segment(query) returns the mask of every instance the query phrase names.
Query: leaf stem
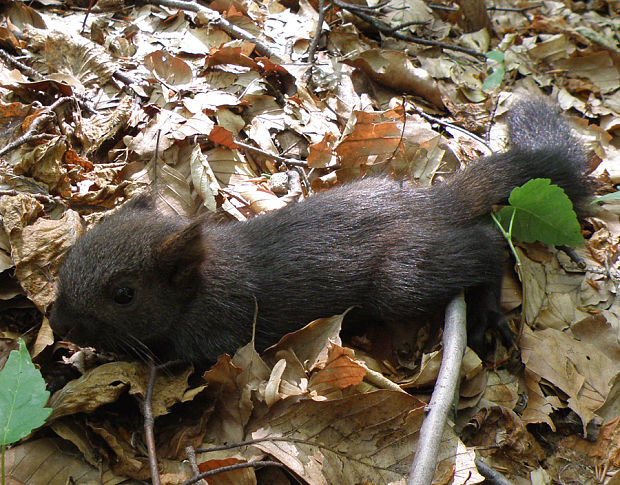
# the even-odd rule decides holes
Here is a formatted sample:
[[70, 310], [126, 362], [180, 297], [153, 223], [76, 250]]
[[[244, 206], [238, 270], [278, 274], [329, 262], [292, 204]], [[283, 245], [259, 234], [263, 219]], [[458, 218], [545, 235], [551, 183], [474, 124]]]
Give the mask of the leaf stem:
[[513, 224], [515, 217], [516, 211], [513, 210], [511, 217], [508, 231], [505, 230], [494, 212], [491, 212], [491, 217], [502, 234], [508, 243], [509, 247], [515, 258], [516, 263], [517, 267], [517, 271], [520, 279], [523, 283], [522, 269], [521, 262], [518, 254], [513, 244], [512, 239], [512, 230]]

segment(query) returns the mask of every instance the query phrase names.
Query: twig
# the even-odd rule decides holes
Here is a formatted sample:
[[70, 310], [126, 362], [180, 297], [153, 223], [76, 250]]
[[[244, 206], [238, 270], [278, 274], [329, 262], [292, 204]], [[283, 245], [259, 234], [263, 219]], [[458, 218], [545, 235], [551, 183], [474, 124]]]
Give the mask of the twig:
[[446, 309], [443, 337], [443, 353], [441, 365], [432, 396], [428, 406], [429, 411], [420, 429], [416, 452], [411, 467], [410, 474], [407, 480], [407, 485], [422, 485], [431, 484], [436, 469], [438, 452], [446, 421], [456, 395], [457, 385], [459, 379], [462, 360], [466, 346], [466, 307], [464, 297], [462, 293], [451, 300]]
[[33, 120], [27, 132], [23, 135], [7, 145], [0, 149], [0, 156], [2, 156], [39, 136], [38, 131], [43, 128], [44, 124], [52, 119], [55, 115], [54, 110], [66, 102], [71, 101], [75, 98], [67, 97], [62, 97], [57, 100], [51, 105], [42, 111], [42, 112], [38, 117]]
[[26, 194], [31, 197], [44, 204], [52, 205], [53, 204], [58, 204], [66, 207], [66, 205], [62, 198], [44, 194], [40, 193], [33, 193], [21, 191], [11, 190], [0, 190], [0, 196], [15, 196], [23, 194]]
[[[369, 6], [352, 4], [341, 0], [342, 5], [346, 5], [346, 9], [350, 11], [354, 10], [358, 11], [367, 12], [373, 12], [379, 10], [384, 7], [390, 3], [389, 1], [385, 1], [375, 5]], [[340, 8], [345, 8], [344, 6]]]
[[310, 66], [310, 70], [311, 72], [314, 68], [316, 50], [321, 36], [325, 17], [325, 13], [331, 6], [331, 2], [326, 8], [325, 4], [325, 0], [318, 0], [318, 18], [315, 31], [314, 36], [308, 50], [308, 62]]
[[[540, 7], [544, 4], [540, 3], [529, 6], [517, 8], [505, 7], [499, 7], [493, 6], [487, 7], [487, 10], [492, 11], [522, 12]], [[453, 12], [459, 12], [460, 8], [446, 5], [432, 4], [427, 4], [428, 7], [434, 10], [448, 11]]]
[[428, 7], [434, 10], [448, 11], [453, 12], [458, 12], [460, 9], [457, 7], [450, 6], [446, 5], [434, 4], [427, 4]]
[[158, 468], [154, 435], [154, 420], [151, 403], [156, 373], [156, 368], [152, 359], [149, 363], [149, 376], [146, 394], [142, 404], [142, 408], [144, 419], [144, 426], [145, 436], [148, 452], [149, 461], [151, 472], [152, 485], [160, 485], [160, 480]]
[[247, 144], [241, 142], [234, 138], [234, 143], [240, 147], [251, 152], [262, 155], [268, 158], [284, 163], [288, 165], [293, 166], [307, 167], [308, 165], [306, 161], [295, 159], [282, 157], [263, 150]]
[[372, 16], [362, 12], [357, 9], [351, 9], [349, 5], [341, 0], [332, 0], [335, 5], [352, 13], [352, 14], [369, 23], [377, 30], [387, 35], [397, 39], [422, 45], [437, 47], [464, 53], [483, 59], [486, 58], [485, 54], [474, 50], [437, 41], [430, 40], [411, 35], [394, 32], [392, 27]]
[[271, 48], [251, 34], [250, 32], [235, 25], [222, 17], [220, 13], [214, 10], [203, 6], [193, 1], [177, 0], [145, 0], [146, 3], [195, 12], [201, 14], [208, 20], [211, 27], [218, 27], [232, 37], [246, 40], [255, 44], [256, 51], [261, 55], [274, 58], [276, 60], [280, 60], [279, 55]]
[[518, 8], [512, 7], [501, 7], [493, 6], [487, 7], [487, 10], [492, 11], [498, 11], [513, 12], [522, 13], [528, 10], [539, 8], [544, 4], [541, 3], [540, 3], [532, 5]]
[[233, 465], [223, 467], [205, 472], [198, 475], [189, 480], [185, 481], [180, 485], [190, 485], [196, 483], [201, 480], [215, 475], [221, 473], [247, 468], [259, 468], [265, 466], [273, 466], [282, 468], [286, 468], [282, 463], [271, 461], [260, 461], [254, 462], [240, 463]]
[[[33, 80], [38, 81], [45, 80], [45, 76], [23, 63], [14, 58], [4, 50], [0, 49], [0, 58], [14, 67], [20, 70], [24, 74], [29, 77]], [[92, 107], [91, 107], [87, 101], [75, 95], [76, 102], [80, 105], [80, 107], [91, 114], [97, 113]]]
[[364, 380], [382, 389], [386, 389], [408, 394], [402, 388], [379, 372], [373, 370], [368, 368], [362, 361], [357, 363], [366, 369], [366, 375], [364, 376]]
[[514, 484], [498, 472], [492, 468], [483, 461], [477, 458], [475, 460], [475, 464], [477, 468], [481, 475], [485, 477], [485, 483], [488, 483], [488, 485], [514, 485]]
[[16, 68], [21, 72], [29, 77], [34, 80], [41, 80], [45, 77], [35, 70], [23, 63], [19, 61], [2, 49], [0, 49], [0, 58], [12, 66]]
[[[194, 474], [195, 475], [199, 475], [200, 473], [196, 459], [195, 452], [194, 448], [191, 446], [187, 446], [185, 449], [187, 457], [191, 467]], [[207, 485], [207, 481], [200, 479], [202, 480], [199, 480], [200, 485]]]
[[408, 21], [410, 22], [405, 22], [392, 27], [392, 32], [397, 32], [395, 31], [401, 30], [414, 25], [425, 25], [429, 23], [426, 21]]
[[275, 442], [280, 441], [287, 442], [304, 444], [317, 447], [321, 445], [311, 441], [296, 438], [277, 436], [267, 436], [265, 437], [224, 445], [207, 448], [200, 448], [195, 450], [196, 453], [206, 453], [218, 451], [223, 451], [246, 446], [250, 446], [259, 443], [266, 442]]
[[486, 141], [480, 137], [460, 126], [440, 119], [426, 113], [419, 109], [415, 105], [411, 105], [416, 112], [418, 114], [427, 120], [455, 130], [460, 132], [470, 137], [479, 143], [487, 150], [488, 154], [492, 154], [493, 151]]

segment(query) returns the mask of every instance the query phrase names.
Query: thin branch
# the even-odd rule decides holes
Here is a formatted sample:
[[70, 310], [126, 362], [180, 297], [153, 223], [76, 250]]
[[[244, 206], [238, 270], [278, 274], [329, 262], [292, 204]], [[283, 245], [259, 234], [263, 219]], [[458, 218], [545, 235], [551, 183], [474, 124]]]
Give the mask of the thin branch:
[[428, 114], [424, 112], [414, 105], [411, 105], [416, 112], [418, 114], [429, 121], [433, 122], [460, 132], [470, 137], [482, 145], [487, 151], [489, 155], [493, 153], [493, 151], [486, 141], [480, 137], [460, 126], [440, 119]]
[[498, 11], [513, 12], [522, 13], [528, 10], [530, 10], [542, 7], [542, 3], [532, 5], [518, 8], [510, 7], [501, 7], [493, 6], [487, 7], [487, 10], [492, 11]]
[[304, 444], [317, 447], [322, 446], [318, 443], [302, 439], [278, 436], [267, 436], [265, 437], [224, 445], [207, 448], [200, 448], [195, 450], [196, 453], [206, 453], [218, 451], [223, 451], [256, 444], [264, 442], [279, 442], [277, 441]]
[[406, 28], [411, 26], [418, 25], [426, 25], [429, 23], [426, 21], [408, 21], [410, 22], [405, 22], [401, 24], [395, 25], [397, 26], [392, 27], [392, 32], [395, 32]]
[[57, 100], [51, 105], [43, 110], [38, 117], [33, 120], [27, 132], [23, 135], [0, 149], [0, 157], [26, 143], [33, 141], [34, 138], [40, 139], [39, 130], [43, 129], [44, 125], [56, 116], [54, 110], [61, 105], [74, 99], [70, 97], [62, 97]]
[[430, 40], [402, 33], [394, 32], [392, 27], [372, 16], [355, 9], [351, 9], [348, 3], [341, 0], [332, 0], [335, 5], [352, 13], [352, 14], [369, 23], [377, 30], [387, 35], [397, 39], [422, 45], [431, 46], [465, 53], [478, 58], [485, 59], [485, 54], [474, 50], [437, 41]]
[[29, 77], [34, 80], [43, 80], [44, 76], [35, 70], [20, 61], [19, 61], [2, 49], [0, 49], [0, 58], [6, 62], [10, 65]]
[[446, 309], [443, 337], [443, 352], [441, 365], [432, 396], [428, 406], [429, 411], [420, 429], [416, 452], [411, 467], [410, 474], [407, 480], [407, 485], [430, 485], [435, 473], [439, 448], [447, 418], [456, 396], [462, 360], [466, 347], [466, 307], [464, 297], [462, 293], [450, 301]]
[[282, 157], [271, 153], [250, 145], [241, 142], [234, 138], [234, 143], [240, 147], [248, 151], [265, 156], [267, 158], [281, 162], [291, 166], [308, 167], [308, 163], [306, 161], [295, 159]]
[[156, 368], [152, 359], [149, 363], [149, 376], [146, 394], [142, 404], [142, 410], [144, 418], [144, 428], [150, 466], [152, 485], [161, 485], [158, 468], [155, 442], [154, 437], [154, 419], [152, 411], [152, 397], [156, 373]]
[[310, 65], [310, 70], [312, 71], [314, 67], [316, 50], [321, 36], [322, 31], [325, 18], [325, 14], [327, 10], [331, 7], [331, 2], [326, 8], [325, 4], [325, 0], [319, 0], [318, 9], [318, 18], [313, 38], [308, 50], [308, 62]]
[[476, 467], [481, 475], [485, 477], [485, 483], [489, 482], [489, 484], [494, 485], [514, 485], [514, 484], [498, 472], [492, 468], [483, 461], [477, 458], [475, 460]]
[[235, 470], [247, 468], [260, 468], [266, 466], [273, 466], [282, 468], [286, 468], [282, 463], [271, 461], [260, 461], [254, 462], [240, 463], [233, 465], [222, 467], [202, 473], [196, 476], [191, 479], [184, 482], [180, 485], [191, 485], [203, 479], [222, 473]]
[[[199, 475], [200, 473], [196, 459], [194, 447], [188, 445], [185, 449], [188, 460], [193, 471], [194, 475]], [[205, 480], [201, 479], [198, 483], [201, 485], [208, 485]]]

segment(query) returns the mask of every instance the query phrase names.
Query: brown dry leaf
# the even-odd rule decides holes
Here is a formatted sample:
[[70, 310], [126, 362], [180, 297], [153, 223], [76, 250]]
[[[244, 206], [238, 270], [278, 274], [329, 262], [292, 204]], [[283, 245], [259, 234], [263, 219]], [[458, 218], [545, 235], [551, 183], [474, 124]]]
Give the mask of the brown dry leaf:
[[192, 69], [188, 64], [178, 57], [174, 56], [163, 50], [157, 50], [145, 56], [144, 61], [147, 68], [151, 71], [159, 78], [168, 84], [176, 86], [183, 84], [187, 84], [191, 82], [193, 78]]
[[513, 474], [523, 474], [523, 468], [528, 469], [528, 464], [537, 463], [545, 457], [544, 451], [536, 441], [533, 435], [528, 431], [515, 412], [501, 406], [493, 406], [493, 407], [481, 410], [471, 421], [466, 432], [473, 432], [472, 437], [467, 441], [469, 446], [477, 447], [484, 458], [492, 457], [494, 465]]
[[225, 187], [247, 181], [255, 176], [250, 166], [246, 161], [244, 156], [237, 150], [231, 150], [223, 148], [215, 148], [205, 153], [206, 160], [221, 187]]
[[566, 407], [557, 396], [547, 395], [548, 393], [544, 392], [540, 385], [542, 378], [538, 375], [526, 368], [524, 371], [524, 386], [527, 391], [528, 399], [526, 409], [522, 412], [521, 417], [524, 424], [539, 423], [546, 423], [554, 432], [556, 428], [551, 418], [551, 413], [555, 410]]
[[16, 102], [8, 103], [0, 102], [0, 121], [5, 128], [0, 135], [0, 144], [4, 146], [11, 142], [17, 136], [21, 134], [19, 130], [23, 131], [27, 129], [23, 124], [26, 118], [34, 114], [35, 110], [33, 106]]
[[336, 143], [336, 137], [330, 133], [326, 133], [320, 142], [309, 145], [309, 151], [307, 161], [309, 167], [316, 168], [323, 168], [336, 162], [335, 158], [334, 147]]
[[259, 65], [252, 59], [249, 56], [254, 49], [254, 45], [252, 43], [245, 41], [241, 41], [238, 46], [225, 47], [218, 49], [208, 56], [205, 63], [207, 67], [211, 67], [223, 64], [229, 64], [247, 67], [253, 70], [259, 70]]
[[517, 377], [505, 370], [490, 371], [490, 369], [487, 373], [486, 385], [483, 398], [488, 401], [504, 407], [508, 409], [514, 409], [519, 399], [519, 381]]
[[11, 244], [11, 256], [15, 264], [15, 276], [31, 301], [32, 301], [43, 314], [55, 299], [55, 291], [52, 276], [56, 274], [60, 263], [60, 256], [66, 252], [75, 242], [82, 232], [82, 226], [79, 216], [75, 211], [67, 210], [61, 219], [55, 220], [40, 218], [20, 231], [12, 231], [9, 237]]
[[0, 214], [2, 217], [2, 226], [10, 241], [11, 236], [20, 233], [28, 225], [33, 223], [43, 211], [43, 205], [32, 197], [26, 194], [19, 194], [15, 196], [4, 196], [0, 197]]
[[[141, 446], [135, 446], [135, 437], [124, 429], [113, 427], [111, 423], [105, 423], [87, 422], [88, 428], [106, 443], [97, 450], [104, 456], [108, 456], [108, 462], [115, 475], [127, 476], [139, 480], [149, 480], [151, 475], [148, 457]], [[192, 475], [190, 465], [185, 461], [158, 458], [158, 468], [163, 485], [175, 485], [188, 479]]]
[[261, 186], [253, 184], [246, 183], [244, 184], [235, 185], [235, 191], [243, 200], [247, 202], [247, 206], [255, 215], [280, 209], [286, 206], [285, 202], [272, 192], [265, 189]]
[[203, 205], [210, 211], [214, 212], [217, 208], [216, 197], [219, 192], [220, 186], [211, 167], [199, 146], [196, 146], [192, 151], [189, 160], [191, 170], [192, 182], [195, 189], [201, 197]]
[[32, 350], [31, 355], [33, 359], [37, 356], [46, 348], [54, 344], [54, 337], [53, 332], [50, 325], [47, 317], [43, 317], [41, 327], [37, 333], [37, 335], [34, 346]]
[[354, 352], [350, 349], [344, 348], [331, 342], [328, 346], [329, 351], [327, 361], [324, 368], [316, 371], [312, 373], [308, 386], [309, 390], [324, 396], [329, 395], [332, 389], [343, 389], [361, 383], [366, 374], [366, 368], [354, 360]]
[[73, 480], [80, 485], [115, 485], [121, 483], [125, 485], [139, 485], [139, 481], [129, 480], [125, 477], [116, 475], [106, 466], [100, 469], [87, 464], [75, 455], [75, 450], [59, 439], [45, 438], [24, 443], [10, 448], [6, 451], [5, 458], [6, 462], [5, 466], [8, 483], [16, 483], [46, 485], [65, 485]]
[[20, 160], [14, 167], [14, 172], [17, 174], [30, 176], [46, 184], [50, 190], [61, 195], [66, 196], [70, 196], [69, 185], [67, 175], [67, 170], [63, 164], [64, 156], [67, 150], [67, 144], [64, 137], [54, 137], [29, 151], [23, 150]]
[[72, 86], [79, 88], [80, 92], [84, 91], [86, 87], [102, 86], [111, 78], [117, 68], [105, 49], [79, 35], [72, 35], [66, 32], [50, 31], [45, 41], [45, 49], [44, 53], [46, 61], [52, 73], [51, 78], [63, 81]]
[[568, 406], [579, 415], [582, 420], [584, 432], [586, 426], [594, 416], [595, 411], [603, 405], [616, 375], [620, 370], [620, 363], [613, 361], [599, 351], [596, 347], [589, 343], [576, 340], [567, 334], [550, 328], [538, 331], [532, 331], [529, 327], [525, 326], [519, 343], [522, 351], [521, 356], [522, 361], [529, 371], [535, 373], [559, 388], [568, 396]]
[[93, 154], [103, 146], [121, 134], [126, 130], [131, 117], [141, 117], [137, 112], [138, 108], [134, 99], [128, 96], [124, 96], [113, 110], [109, 111], [105, 111], [88, 118], [82, 118], [80, 123], [75, 128], [75, 134], [80, 140], [87, 156]]
[[375, 157], [379, 157], [379, 161], [385, 160], [386, 156], [392, 155], [401, 142], [403, 132], [398, 123], [402, 116], [402, 110], [392, 110], [382, 113], [368, 113], [360, 111], [354, 112], [355, 117], [350, 123], [350, 132], [344, 136], [335, 149], [344, 167], [358, 166], [362, 164], [372, 164]]
[[414, 67], [406, 53], [399, 51], [393, 51], [370, 49], [356, 56], [343, 61], [347, 64], [360, 69], [368, 75], [375, 81], [399, 92], [408, 92], [418, 95], [427, 100], [439, 108], [443, 108], [443, 101], [435, 80], [423, 69]]
[[5, 12], [10, 20], [11, 27], [18, 26], [22, 30], [31, 26], [40, 29], [47, 29], [47, 26], [40, 13], [31, 7], [19, 2], [13, 3], [12, 1]]
[[[424, 414], [424, 404], [413, 397], [401, 392], [382, 390], [348, 397], [343, 399], [322, 402], [307, 400], [295, 402], [290, 400], [282, 401], [270, 409], [267, 414], [249, 423], [249, 432], [252, 439], [274, 436], [291, 437], [291, 441], [266, 441], [253, 445], [284, 463], [296, 474], [311, 484], [362, 483], [366, 480], [376, 483], [400, 482], [407, 474], [413, 457], [418, 433]], [[460, 455], [458, 440], [447, 427], [438, 454], [439, 466], [435, 477], [442, 476], [447, 470], [454, 474], [453, 483], [479, 483], [482, 479], [473, 466], [473, 454]], [[457, 455], [465, 461], [456, 464], [454, 460]]]
[[620, 363], [620, 345], [617, 338], [617, 334], [618, 328], [606, 319], [604, 315], [599, 314], [591, 316], [572, 325], [570, 331], [573, 336], [580, 341], [589, 343], [596, 348], [601, 353], [610, 359], [615, 362]]
[[[96, 367], [88, 371], [80, 378], [70, 381], [61, 389], [52, 395], [48, 405], [54, 409], [49, 419], [53, 419], [81, 412], [88, 413], [105, 404], [115, 402], [122, 393], [127, 392], [132, 395], [144, 396], [148, 379], [148, 369], [146, 365], [138, 362], [113, 362]], [[181, 400], [188, 386], [187, 380], [192, 372], [192, 368], [187, 368], [177, 375], [161, 374], [156, 377], [153, 394], [152, 408], [154, 417], [163, 415], [168, 413], [168, 408]]]
[[299, 330], [286, 335], [275, 345], [267, 349], [263, 354], [263, 359], [268, 363], [274, 364], [279, 351], [291, 350], [298, 360], [309, 372], [316, 367], [321, 366], [328, 360], [328, 344], [331, 342], [341, 346], [341, 341], [339, 335], [345, 314], [337, 315], [332, 317], [315, 320]]
[[620, 85], [620, 73], [615, 65], [611, 55], [604, 50], [599, 52], [581, 56], [573, 56], [568, 59], [557, 60], [553, 63], [554, 67], [567, 70], [574, 76], [591, 80], [603, 93], [611, 93], [617, 90], [618, 85]]
[[[422, 388], [430, 386], [435, 382], [441, 363], [442, 351], [435, 351], [427, 354], [423, 354], [418, 371], [412, 375], [402, 377], [397, 380], [398, 384], [404, 389], [417, 388]], [[462, 363], [460, 373], [468, 379], [472, 379], [483, 370], [482, 362], [475, 352], [467, 347]]]
[[213, 121], [201, 113], [195, 115], [190, 118], [187, 118], [173, 111], [165, 110], [161, 110], [155, 118], [148, 122], [146, 126], [133, 138], [126, 137], [125, 143], [129, 149], [133, 151], [139, 156], [145, 158], [153, 157], [156, 152], [162, 153], [172, 146], [176, 140], [184, 140], [189, 137], [197, 135], [208, 135], [211, 131], [214, 125]]

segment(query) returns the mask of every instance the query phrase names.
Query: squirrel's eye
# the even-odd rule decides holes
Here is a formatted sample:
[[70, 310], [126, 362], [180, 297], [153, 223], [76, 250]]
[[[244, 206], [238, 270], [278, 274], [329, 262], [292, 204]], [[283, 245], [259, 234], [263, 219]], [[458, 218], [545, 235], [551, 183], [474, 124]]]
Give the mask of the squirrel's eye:
[[129, 287], [119, 287], [114, 290], [113, 298], [115, 302], [119, 304], [123, 305], [127, 304], [131, 302], [134, 296], [134, 289]]

